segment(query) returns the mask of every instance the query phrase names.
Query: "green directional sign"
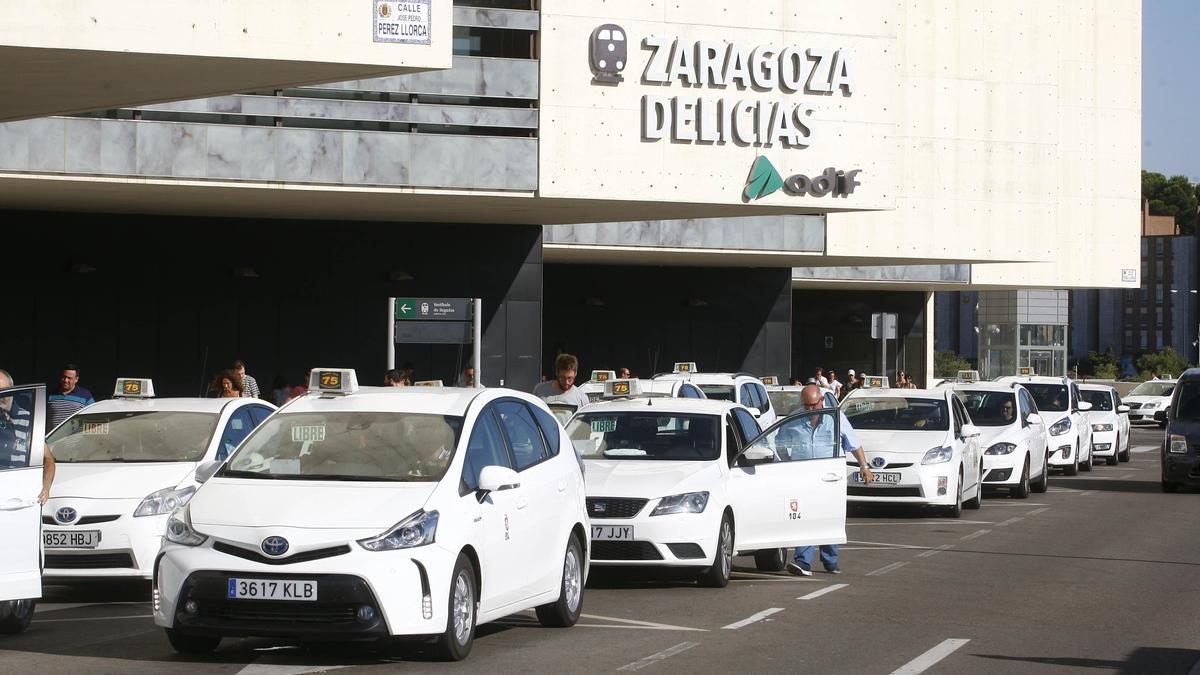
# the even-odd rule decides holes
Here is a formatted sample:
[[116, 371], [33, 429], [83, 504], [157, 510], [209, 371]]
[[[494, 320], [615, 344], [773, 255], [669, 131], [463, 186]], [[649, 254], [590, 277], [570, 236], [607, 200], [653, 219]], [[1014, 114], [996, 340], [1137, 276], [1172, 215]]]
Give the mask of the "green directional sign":
[[409, 320], [417, 318], [417, 309], [418, 305], [415, 298], [396, 298], [395, 303], [395, 316], [397, 320]]
[[784, 186], [784, 181], [780, 174], [765, 156], [758, 156], [752, 166], [749, 178], [744, 190], [744, 199], [751, 201], [770, 195]]

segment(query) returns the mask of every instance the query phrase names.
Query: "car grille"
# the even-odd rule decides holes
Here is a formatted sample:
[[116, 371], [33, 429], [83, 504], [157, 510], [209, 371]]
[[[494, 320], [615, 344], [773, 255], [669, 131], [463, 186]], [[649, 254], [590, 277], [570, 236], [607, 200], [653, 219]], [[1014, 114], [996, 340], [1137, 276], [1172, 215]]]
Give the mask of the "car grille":
[[118, 515], [84, 516], [74, 523], [64, 525], [58, 522], [51, 516], [43, 516], [42, 519], [43, 524], [55, 526], [77, 526], [94, 524], [114, 521], [119, 519], [122, 516]]
[[1143, 405], [1139, 402], [1128, 402], [1124, 404], [1126, 404], [1131, 410], [1138, 409]]
[[663, 560], [662, 556], [654, 545], [648, 542], [637, 541], [627, 542], [605, 541], [593, 541], [591, 557], [592, 560]]
[[879, 487], [847, 486], [847, 496], [887, 497], [922, 497], [921, 490], [919, 487]]
[[599, 497], [587, 498], [587, 512], [591, 518], [631, 518], [637, 515], [644, 507], [649, 499]]
[[[913, 463], [910, 462], [906, 463], [890, 463], [885, 466], [880, 468], [870, 467], [872, 471], [886, 471], [888, 470], [912, 467]], [[859, 464], [855, 462], [847, 462], [847, 466], [855, 467], [855, 468], [859, 467]]]
[[107, 553], [103, 554], [45, 554], [45, 567], [51, 569], [95, 569], [118, 568], [135, 568], [132, 556], [128, 553]]
[[199, 618], [206, 620], [223, 620], [243, 622], [269, 622], [276, 625], [329, 624], [355, 624], [357, 611], [360, 605], [344, 603], [332, 604], [316, 604], [244, 600], [197, 600]]
[[214, 550], [247, 560], [270, 565], [282, 565], [299, 563], [333, 557], [349, 553], [351, 549], [349, 545], [343, 545], [303, 552], [281, 558], [271, 558], [253, 550], [247, 549], [222, 542], [215, 542], [213, 546]]

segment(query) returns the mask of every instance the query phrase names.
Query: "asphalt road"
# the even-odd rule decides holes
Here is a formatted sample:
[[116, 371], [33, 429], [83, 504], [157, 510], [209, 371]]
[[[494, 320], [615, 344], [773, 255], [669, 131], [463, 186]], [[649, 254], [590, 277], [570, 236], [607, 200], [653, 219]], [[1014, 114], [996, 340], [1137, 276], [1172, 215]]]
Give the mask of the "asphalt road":
[[459, 665], [432, 662], [417, 645], [333, 645], [316, 648], [260, 639], [227, 640], [210, 659], [176, 656], [152, 623], [146, 590], [139, 586], [49, 588], [29, 632], [0, 639], [0, 673], [230, 673], [291, 674], [345, 668], [361, 670], [591, 672], [641, 670], [648, 672], [795, 672], [864, 673], [1059, 672], [1192, 673], [1200, 658], [1200, 493], [1164, 494], [1159, 487], [1158, 429], [1134, 431], [1132, 461], [1072, 478], [1054, 475], [1048, 493], [1017, 501], [999, 494], [956, 521], [914, 510], [857, 512], [849, 521], [840, 577], [819, 573], [810, 578], [757, 573], [751, 560], [741, 559], [734, 580], [727, 589], [704, 589], [684, 580], [594, 576], [586, 594], [583, 621], [572, 629], [541, 629], [530, 613], [482, 627], [470, 658]]

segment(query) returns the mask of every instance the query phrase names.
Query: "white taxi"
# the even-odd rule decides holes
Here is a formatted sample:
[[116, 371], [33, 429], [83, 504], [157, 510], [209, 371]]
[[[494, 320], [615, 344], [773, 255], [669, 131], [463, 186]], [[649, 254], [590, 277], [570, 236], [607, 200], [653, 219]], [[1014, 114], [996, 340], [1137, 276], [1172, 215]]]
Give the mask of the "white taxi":
[[757, 378], [747, 373], [707, 373], [699, 371], [695, 362], [680, 362], [674, 364], [673, 372], [655, 376], [653, 381], [686, 381], [698, 387], [708, 399], [715, 399], [733, 402], [746, 407], [764, 427], [772, 424], [779, 418], [768, 395], [765, 385]]
[[906, 503], [939, 507], [952, 517], [959, 517], [963, 508], [980, 508], [982, 495], [983, 457], [979, 441], [980, 431], [972, 422], [964, 406], [951, 389], [856, 389], [842, 401], [842, 409], [862, 445], [874, 477], [873, 482], [863, 485], [856, 460], [848, 460], [846, 471], [849, 476], [848, 501], [852, 503]]
[[1096, 457], [1103, 457], [1109, 466], [1129, 461], [1130, 455], [1129, 445], [1130, 423], [1128, 415], [1129, 407], [1122, 402], [1113, 386], [1094, 384], [1080, 384], [1079, 389], [1083, 401], [1090, 403], [1092, 407], [1086, 414], [1088, 422], [1092, 429], [1092, 444], [1093, 452]]
[[984, 449], [984, 483], [987, 488], [1006, 487], [1013, 498], [1026, 498], [1030, 492], [1045, 493], [1048, 486], [1049, 467], [1048, 434], [1032, 397], [1024, 387], [1014, 384], [1006, 385], [987, 382], [975, 382], [970, 384], [957, 384], [954, 389], [965, 406], [972, 422], [980, 429], [979, 443]]
[[187, 653], [212, 651], [226, 635], [335, 640], [401, 635], [433, 637], [441, 658], [456, 660], [467, 657], [478, 625], [534, 607], [543, 626], [570, 626], [580, 617], [587, 571], [587, 525], [582, 472], [563, 430], [540, 399], [510, 389], [359, 387], [353, 370], [314, 368], [308, 394], [289, 403], [257, 429], [169, 522], [154, 582], [154, 616], [175, 649]]
[[1081, 399], [1078, 386], [1075, 382], [1063, 377], [1037, 376], [1014, 376], [1002, 378], [997, 381], [1005, 384], [1020, 383], [1033, 396], [1040, 416], [1048, 428], [1050, 449], [1050, 464], [1052, 468], [1061, 468], [1067, 476], [1075, 475], [1080, 471], [1092, 471], [1092, 429], [1085, 414], [1092, 406]]
[[136, 378], [119, 378], [112, 399], [92, 404], [61, 423], [47, 438], [58, 466], [50, 497], [42, 509], [45, 574], [48, 578], [77, 580], [118, 577], [151, 579], [169, 514], [189, 501], [198, 486], [193, 475], [202, 462], [225, 459], [247, 435], [276, 409], [274, 405], [255, 398], [155, 398], [152, 380]]
[[616, 372], [612, 370], [593, 370], [589, 380], [581, 384], [577, 385], [578, 389], [588, 397], [589, 401], [593, 402], [599, 400], [603, 397], [606, 383], [612, 380], [617, 379]]
[[1151, 380], [1143, 382], [1133, 389], [1123, 398], [1123, 402], [1130, 407], [1128, 416], [1131, 424], [1157, 424], [1165, 428], [1174, 389], [1178, 380], [1170, 380]]
[[44, 435], [41, 431], [46, 424], [46, 395], [44, 385], [8, 387], [0, 389], [0, 543], [0, 634], [18, 634], [30, 625], [36, 604], [41, 595], [41, 548], [37, 498], [42, 488], [42, 466], [44, 455]]
[[743, 406], [720, 400], [641, 398], [635, 397], [594, 403], [579, 409], [566, 431], [585, 464], [588, 514], [591, 518], [592, 564], [599, 566], [639, 566], [691, 568], [704, 586], [723, 587], [728, 583], [735, 553], [753, 554], [760, 569], [779, 570], [784, 566], [779, 548], [845, 542], [845, 487], [836, 408], [794, 415], [761, 432], [753, 415]]

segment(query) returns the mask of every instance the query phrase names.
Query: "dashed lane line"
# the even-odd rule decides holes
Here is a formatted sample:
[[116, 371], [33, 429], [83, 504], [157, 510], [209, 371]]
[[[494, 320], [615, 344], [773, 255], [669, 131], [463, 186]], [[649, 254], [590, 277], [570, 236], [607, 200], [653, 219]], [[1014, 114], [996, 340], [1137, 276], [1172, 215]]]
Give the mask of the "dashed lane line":
[[1080, 496], [1087, 496], [1095, 494], [1099, 491], [1095, 490], [1088, 490], [1083, 492], [1082, 493], [1081, 491]]
[[1002, 527], [1017, 523], [1023, 520], [1025, 518], [1022, 516], [1017, 516], [1004, 521], [999, 523], [997, 523], [997, 527]]
[[784, 611], [784, 608], [769, 608], [744, 619], [722, 627], [725, 630], [735, 630], [764, 620], [776, 613]]
[[848, 540], [847, 544], [857, 544], [872, 545], [878, 547], [890, 549], [925, 549], [929, 547], [923, 546], [901, 544], [885, 542], [877, 542], [857, 540]]
[[929, 669], [969, 642], [969, 639], [947, 639], [891, 673], [891, 675], [917, 675]]
[[343, 665], [292, 665], [251, 663], [238, 671], [238, 675], [299, 675], [309, 673], [316, 673], [350, 667]]
[[1122, 479], [1129, 479], [1134, 477], [1134, 474], [1126, 474], [1119, 477]]
[[914, 525], [919, 526], [965, 525], [976, 524], [994, 524], [994, 521], [983, 521], [959, 519], [961, 520], [924, 520], [912, 522], [847, 522], [847, 526], [910, 526]]
[[636, 671], [686, 651], [699, 645], [697, 642], [683, 642], [634, 662], [625, 665], [617, 669], [619, 671]]
[[865, 576], [881, 576], [907, 565], [909, 562], [901, 561], [899, 562], [895, 562], [873, 571], [865, 574]]
[[917, 555], [918, 558], [926, 558], [931, 557], [943, 551], [953, 548], [955, 546], [952, 544], [945, 544], [929, 550]]
[[[621, 624], [625, 624], [630, 627], [654, 630], [664, 630], [687, 631], [707, 632], [707, 629], [696, 628], [660, 623], [631, 619], [588, 614], [581, 614], [580, 618], [605, 621]], [[585, 624], [589, 627], [609, 627], [616, 628], [625, 626], [610, 626], [594, 624]]]
[[797, 598], [797, 600], [812, 600], [827, 594], [838, 590], [842, 588], [848, 587], [849, 584], [842, 583], [840, 584], [834, 584]]
[[989, 529], [982, 529], [976, 531], [961, 538], [961, 540], [966, 541], [974, 539], [986, 535], [992, 531]]
[[1037, 515], [1046, 511], [1050, 510], [1050, 507], [1046, 506], [1041, 508], [1036, 509], [1027, 513], [1026, 516], [1032, 516]]

